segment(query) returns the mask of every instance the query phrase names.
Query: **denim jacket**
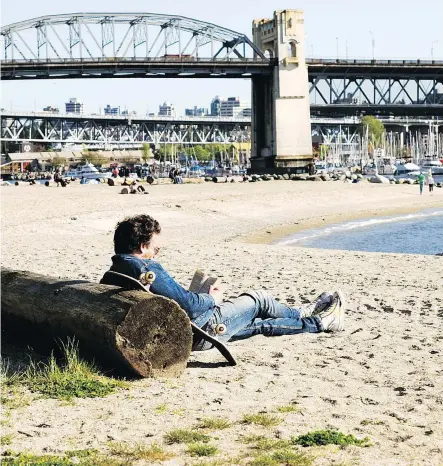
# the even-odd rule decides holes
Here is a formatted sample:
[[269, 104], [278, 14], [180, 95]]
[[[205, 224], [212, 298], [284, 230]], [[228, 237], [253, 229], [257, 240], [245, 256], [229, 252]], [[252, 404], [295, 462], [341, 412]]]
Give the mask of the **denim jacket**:
[[150, 288], [152, 293], [166, 297], [176, 301], [194, 323], [200, 327], [204, 326], [208, 321], [214, 312], [215, 304], [213, 297], [205, 293], [194, 293], [186, 290], [173, 279], [159, 262], [147, 259], [141, 259], [129, 254], [120, 254], [112, 257], [113, 264], [110, 270], [128, 275], [138, 280], [141, 274], [150, 271], [154, 272], [156, 277]]

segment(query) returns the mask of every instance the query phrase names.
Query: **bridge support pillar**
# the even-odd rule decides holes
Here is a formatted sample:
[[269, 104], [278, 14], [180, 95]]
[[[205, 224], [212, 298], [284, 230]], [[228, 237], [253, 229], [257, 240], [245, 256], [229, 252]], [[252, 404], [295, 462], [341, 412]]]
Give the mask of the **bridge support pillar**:
[[312, 159], [312, 147], [308, 73], [304, 51], [304, 21], [303, 12], [299, 10], [284, 10], [275, 12], [273, 19], [255, 20], [253, 24], [253, 42], [267, 55], [276, 61], [272, 77], [260, 76], [252, 77], [252, 149], [251, 168], [252, 172], [305, 172]]

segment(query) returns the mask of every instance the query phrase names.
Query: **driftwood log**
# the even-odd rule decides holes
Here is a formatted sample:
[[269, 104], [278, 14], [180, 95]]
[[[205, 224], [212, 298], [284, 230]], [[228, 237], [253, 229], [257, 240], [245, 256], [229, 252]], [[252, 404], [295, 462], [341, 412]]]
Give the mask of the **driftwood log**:
[[54, 278], [27, 272], [14, 271], [2, 268], [1, 277], [2, 326], [5, 337], [26, 335], [56, 346], [57, 340], [73, 337], [78, 340], [80, 349], [95, 358], [99, 362], [103, 361], [114, 369], [129, 369], [143, 377], [164, 377], [179, 376], [185, 369], [192, 347], [192, 333], [189, 319], [184, 311], [172, 300], [156, 295], [140, 291], [125, 291], [118, 287], [76, 280], [62, 281]]

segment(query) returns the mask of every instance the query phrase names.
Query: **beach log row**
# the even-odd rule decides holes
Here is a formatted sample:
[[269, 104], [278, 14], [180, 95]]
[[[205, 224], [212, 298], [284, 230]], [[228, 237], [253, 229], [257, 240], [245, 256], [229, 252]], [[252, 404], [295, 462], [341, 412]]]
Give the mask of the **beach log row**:
[[126, 291], [118, 287], [77, 280], [61, 281], [53, 277], [1, 268], [1, 295], [3, 335], [13, 342], [17, 339], [28, 344], [55, 348], [69, 337], [78, 340], [81, 354], [93, 358], [98, 362], [103, 362], [105, 367], [118, 370], [128, 369], [143, 377], [168, 377], [179, 376], [185, 369], [192, 347], [192, 332], [189, 319], [184, 311], [172, 300], [156, 295], [140, 291]]

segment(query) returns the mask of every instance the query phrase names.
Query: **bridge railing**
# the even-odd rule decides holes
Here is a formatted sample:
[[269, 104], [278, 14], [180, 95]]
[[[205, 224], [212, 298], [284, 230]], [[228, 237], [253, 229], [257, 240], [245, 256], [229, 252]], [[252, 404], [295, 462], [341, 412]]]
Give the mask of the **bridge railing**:
[[[8, 59], [2, 60], [3, 64], [16, 63], [93, 63], [108, 63], [116, 62], [163, 63], [167, 64], [176, 63], [236, 63], [240, 64], [247, 63], [256, 63], [270, 65], [275, 65], [275, 60], [266, 60], [260, 57], [246, 57], [242, 58], [234, 57], [217, 58], [191, 57], [187, 56], [167, 57], [116, 57], [58, 58], [18, 59]], [[430, 66], [443, 67], [443, 60], [428, 60], [416, 59], [418, 60], [382, 59], [359, 59], [307, 58], [305, 62], [309, 65], [334, 65], [379, 66]]]
[[[101, 120], [121, 121], [130, 120], [137, 122], [144, 121], [166, 123], [164, 122], [179, 123], [200, 124], [211, 123], [215, 124], [220, 123], [229, 123], [251, 125], [251, 118], [245, 117], [221, 117], [205, 116], [201, 117], [191, 116], [159, 116], [137, 115], [111, 115], [84, 113], [77, 114], [73, 113], [36, 112], [32, 111], [19, 112], [15, 111], [2, 111], [2, 118], [6, 119], [11, 118], [24, 118], [71, 119], [86, 120], [90, 119]], [[421, 122], [429, 124], [443, 124], [443, 119], [438, 117], [420, 116], [388, 116], [390, 117], [381, 116], [377, 118], [384, 123], [388, 123], [392, 122], [413, 123]], [[361, 120], [361, 116], [344, 117], [340, 118], [311, 115], [311, 123], [334, 124], [360, 124]]]
[[30, 64], [34, 63], [38, 64], [45, 63], [57, 63], [55, 64], [65, 63], [69, 64], [76, 63], [101, 63], [124, 62], [130, 63], [134, 62], [141, 63], [158, 63], [171, 64], [175, 63], [179, 64], [188, 63], [231, 63], [235, 64], [256, 63], [265, 65], [269, 65], [271, 62], [260, 57], [248, 58], [212, 58], [190, 57], [182, 56], [184, 57], [120, 57], [74, 58], [50, 58], [28, 59], [10, 59], [2, 60], [2, 65], [13, 63], [22, 64], [20, 63]]
[[324, 65], [332, 65], [336, 64], [341, 65], [349, 65], [390, 66], [436, 66], [440, 67], [443, 66], [443, 60], [425, 60], [419, 59], [415, 60], [407, 59], [360, 59], [324, 58], [307, 58], [305, 62], [309, 65], [323, 64]]
[[137, 115], [107, 115], [101, 114], [79, 113], [43, 112], [45, 111], [38, 112], [30, 111], [25, 112], [7, 111], [2, 111], [2, 118], [32, 118], [40, 118], [77, 119], [92, 119], [115, 120], [136, 120], [164, 122], [181, 122], [212, 123], [229, 123], [250, 124], [252, 118], [244, 117], [230, 117], [204, 116], [200, 117], [196, 116], [159, 116]]
[[[376, 118], [386, 124], [393, 123], [412, 124], [416, 123], [429, 124], [443, 124], [443, 119], [439, 119], [438, 117], [420, 116], [409, 117], [393, 116], [386, 117], [382, 116]], [[362, 117], [356, 116], [352, 117], [334, 118], [311, 116], [311, 123], [332, 124], [334, 123], [343, 125], [350, 124], [360, 124]]]

